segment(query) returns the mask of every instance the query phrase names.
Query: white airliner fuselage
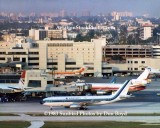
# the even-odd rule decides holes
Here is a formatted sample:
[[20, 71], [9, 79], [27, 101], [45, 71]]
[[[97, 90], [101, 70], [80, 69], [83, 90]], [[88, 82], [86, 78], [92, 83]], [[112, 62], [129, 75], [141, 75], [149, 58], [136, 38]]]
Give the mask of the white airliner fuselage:
[[126, 81], [123, 86], [120, 86], [122, 87], [117, 90], [115, 94], [111, 95], [101, 96], [70, 96], [54, 97], [50, 97], [43, 99], [41, 103], [46, 106], [54, 107], [55, 106], [62, 106], [72, 108], [85, 108], [86, 106], [93, 105], [101, 105], [114, 102], [121, 100], [125, 98], [128, 98], [128, 95], [127, 95], [130, 82], [128, 81]]
[[[146, 88], [146, 84], [148, 83], [148, 78], [150, 71], [150, 69], [146, 68], [144, 72], [136, 79], [132, 79], [130, 84], [129, 91], [130, 92], [138, 91], [143, 90]], [[98, 90], [103, 91], [107, 91], [105, 92], [109, 91], [107, 92], [111, 91], [115, 91], [119, 89], [123, 84], [121, 83], [78, 83], [75, 85], [79, 86], [83, 86], [81, 85], [87, 84], [91, 85], [91, 90], [94, 91], [100, 91]]]
[[84, 74], [84, 71], [88, 69], [87, 68], [85, 65], [84, 67], [82, 67], [78, 70], [69, 71], [63, 72], [58, 71], [60, 72], [48, 72], [48, 74], [53, 74], [55, 79], [60, 78], [73, 77], [77, 77], [75, 76], [80, 77]]

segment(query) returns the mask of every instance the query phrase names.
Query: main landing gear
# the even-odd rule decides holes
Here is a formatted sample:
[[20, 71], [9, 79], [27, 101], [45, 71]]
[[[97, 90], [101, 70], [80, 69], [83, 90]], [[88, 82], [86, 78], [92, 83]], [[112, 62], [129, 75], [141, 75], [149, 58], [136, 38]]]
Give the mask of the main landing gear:
[[53, 107], [51, 105], [50, 110], [53, 110]]
[[85, 106], [82, 106], [78, 109], [81, 110], [87, 110], [89, 109]]

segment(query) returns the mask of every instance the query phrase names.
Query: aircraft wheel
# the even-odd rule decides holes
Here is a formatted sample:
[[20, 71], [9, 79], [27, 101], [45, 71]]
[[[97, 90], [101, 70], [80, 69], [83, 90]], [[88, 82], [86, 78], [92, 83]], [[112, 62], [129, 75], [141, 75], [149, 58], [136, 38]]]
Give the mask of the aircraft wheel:
[[88, 108], [86, 107], [84, 107], [84, 110], [88, 110]]

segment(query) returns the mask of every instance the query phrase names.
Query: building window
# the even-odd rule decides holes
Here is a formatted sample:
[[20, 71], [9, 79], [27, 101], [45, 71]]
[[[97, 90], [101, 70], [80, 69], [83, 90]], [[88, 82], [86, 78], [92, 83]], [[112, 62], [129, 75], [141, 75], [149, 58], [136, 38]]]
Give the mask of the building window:
[[142, 61], [140, 62], [144, 64], [145, 62], [146, 61]]
[[5, 58], [4, 57], [0, 57], [0, 60], [5, 60]]
[[39, 80], [29, 80], [28, 87], [41, 87], [41, 81]]
[[130, 68], [127, 69], [130, 70]]
[[5, 55], [7, 53], [4, 52], [0, 52], [1, 55]]
[[138, 70], [138, 68], [134, 68], [134, 70]]
[[28, 60], [39, 60], [39, 57], [31, 57], [33, 58], [29, 57]]
[[141, 70], [145, 70], [145, 68], [141, 68]]
[[29, 54], [36, 55], [40, 54], [38, 53], [40, 52], [29, 52]]
[[55, 62], [47, 62], [47, 65], [57, 65], [59, 63]]
[[28, 53], [24, 52], [8, 52], [8, 55], [26, 55]]
[[138, 63], [138, 61], [134, 61], [134, 63]]
[[40, 64], [38, 63], [28, 63], [28, 66], [38, 66]]
[[66, 62], [66, 65], [76, 65], [76, 62]]
[[127, 62], [130, 63], [130, 61]]
[[20, 61], [20, 58], [15, 58], [17, 57], [13, 58], [13, 61]]
[[47, 81], [47, 84], [53, 84], [53, 81]]

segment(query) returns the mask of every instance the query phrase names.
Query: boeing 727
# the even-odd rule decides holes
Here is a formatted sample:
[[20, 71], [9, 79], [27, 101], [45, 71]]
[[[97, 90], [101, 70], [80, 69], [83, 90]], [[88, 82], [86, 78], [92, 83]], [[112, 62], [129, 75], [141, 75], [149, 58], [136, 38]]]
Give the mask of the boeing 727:
[[[91, 91], [96, 93], [97, 94], [105, 94], [109, 92], [114, 92], [120, 88], [123, 84], [121, 83], [115, 83], [111, 82], [113, 83], [77, 83], [76, 86], [81, 86], [79, 85], [83, 86], [85, 84], [91, 85]], [[146, 68], [144, 72], [136, 79], [132, 79], [130, 84], [129, 91], [130, 92], [138, 91], [143, 90], [146, 88], [146, 84], [149, 82], [148, 77], [150, 73], [150, 69], [148, 68]]]
[[130, 97], [131, 96], [127, 94], [128, 92], [129, 87], [131, 82], [130, 81], [126, 81], [121, 88], [118, 89], [113, 95], [97, 96], [70, 96], [54, 97], [50, 97], [43, 99], [40, 103], [46, 106], [49, 106], [52, 110], [52, 107], [57, 106], [62, 106], [70, 108], [78, 109], [82, 109], [86, 110], [88, 108], [85, 106], [98, 105], [102, 105], [110, 103], [116, 102], [120, 100], [125, 99]]
[[54, 76], [54, 78], [60, 78], [73, 77], [77, 77], [75, 76], [80, 77], [84, 74], [84, 71], [88, 68], [84, 67], [82, 67], [78, 70], [71, 71], [69, 72], [70, 71], [66, 72], [48, 72], [48, 74], [53, 74]]

